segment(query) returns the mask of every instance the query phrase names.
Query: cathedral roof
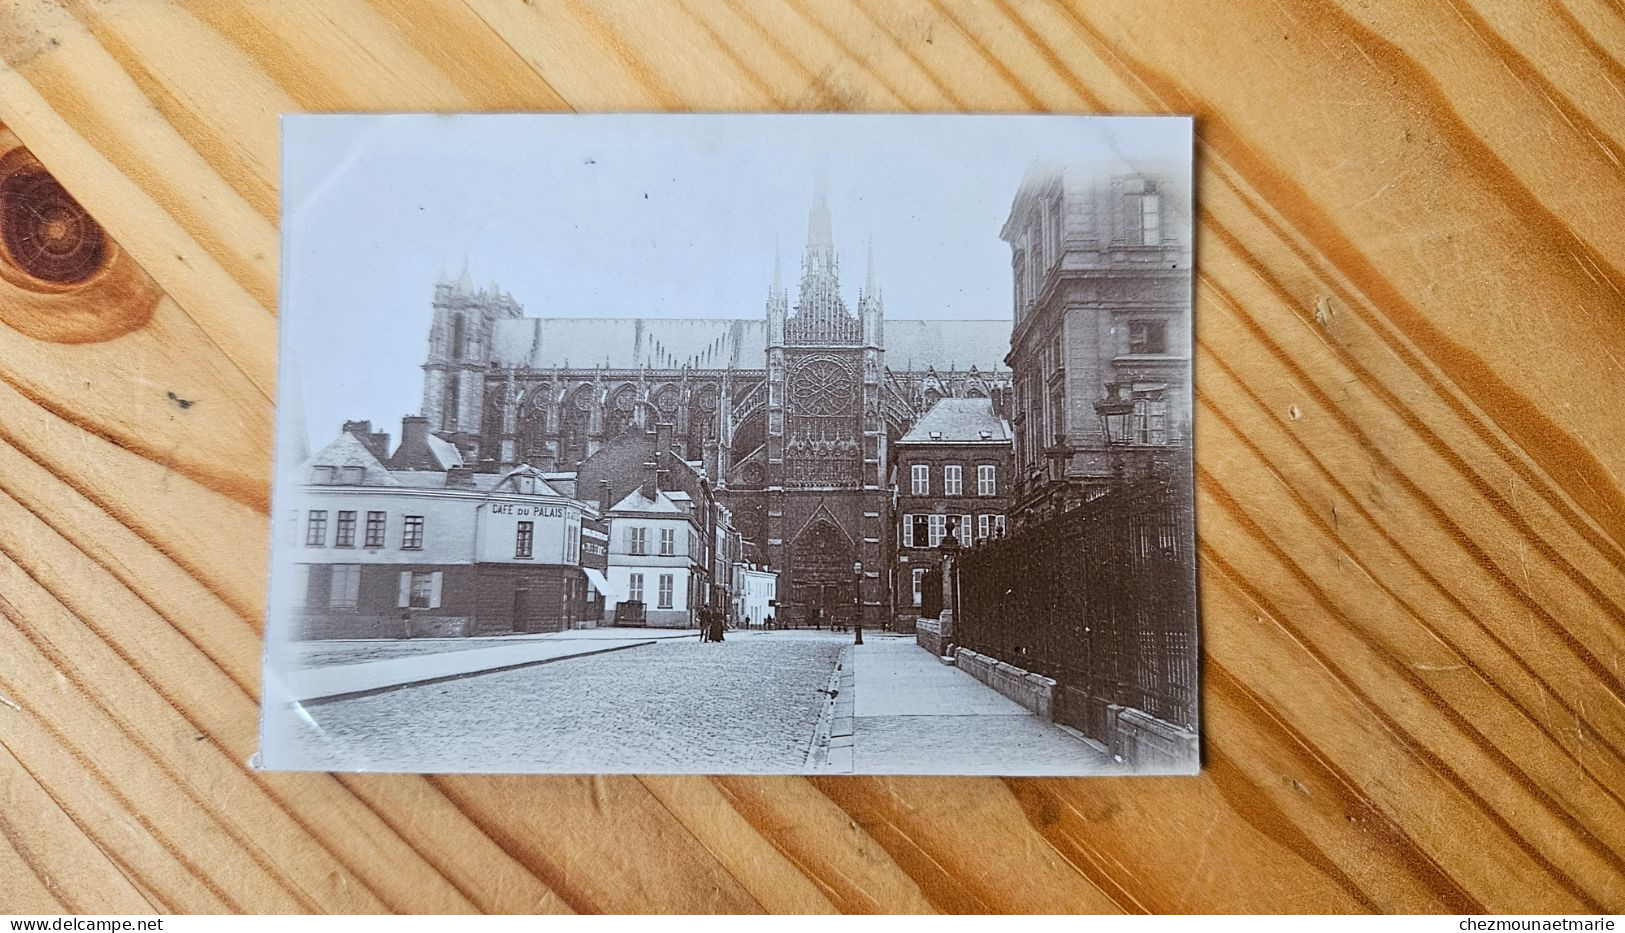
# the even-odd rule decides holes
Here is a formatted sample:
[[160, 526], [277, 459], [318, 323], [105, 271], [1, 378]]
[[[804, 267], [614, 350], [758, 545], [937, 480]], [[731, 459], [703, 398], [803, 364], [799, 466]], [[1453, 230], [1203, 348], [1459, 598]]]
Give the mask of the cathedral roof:
[[981, 372], [1007, 371], [1004, 360], [1010, 348], [1011, 323], [1007, 320], [907, 320], [889, 319], [884, 322], [885, 363], [893, 371], [923, 371], [931, 367], [940, 371], [967, 370], [973, 365]]
[[941, 399], [900, 439], [899, 443], [992, 443], [1009, 444], [1012, 438], [1009, 422], [997, 415], [989, 399], [982, 397], [960, 398], [946, 397]]
[[[557, 317], [497, 320], [492, 339], [493, 360], [501, 366], [540, 368], [678, 369], [685, 365], [698, 369], [761, 369], [765, 366], [766, 326], [763, 319], [693, 318], [620, 318]], [[968, 370], [972, 365], [984, 372], [1004, 371], [1011, 327], [1008, 320], [893, 320], [883, 322], [887, 366], [892, 370]]]

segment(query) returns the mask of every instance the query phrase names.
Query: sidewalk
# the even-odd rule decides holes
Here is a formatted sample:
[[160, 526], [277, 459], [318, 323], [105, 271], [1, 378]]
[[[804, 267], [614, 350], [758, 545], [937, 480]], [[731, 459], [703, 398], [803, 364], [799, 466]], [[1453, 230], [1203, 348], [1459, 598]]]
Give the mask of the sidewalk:
[[[276, 693], [292, 702], [306, 703], [355, 696], [393, 688], [448, 680], [648, 645], [660, 640], [697, 636], [693, 630], [623, 629], [574, 630], [543, 635], [522, 635], [481, 638], [416, 639], [384, 642], [379, 647], [410, 647], [413, 653], [351, 663], [335, 663], [290, 669]], [[346, 646], [303, 642], [306, 651], [339, 650]]]
[[[878, 635], [850, 651], [831, 723], [828, 754], [821, 757], [821, 769], [831, 773], [914, 774], [1077, 775], [1117, 773], [1123, 771], [1106, 754], [1065, 729], [1047, 722], [918, 646], [912, 638]], [[845, 718], [840, 708], [849, 697], [851, 705]]]

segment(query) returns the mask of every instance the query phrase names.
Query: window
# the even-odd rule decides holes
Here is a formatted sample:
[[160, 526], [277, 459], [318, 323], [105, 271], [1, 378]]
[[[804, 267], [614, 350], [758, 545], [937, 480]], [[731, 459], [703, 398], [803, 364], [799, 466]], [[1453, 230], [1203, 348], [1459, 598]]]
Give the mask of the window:
[[1161, 391], [1144, 394], [1135, 393], [1133, 417], [1133, 443], [1147, 445], [1166, 445], [1168, 441], [1167, 419], [1168, 407], [1166, 399]]
[[673, 574], [660, 574], [658, 581], [658, 608], [667, 609], [673, 608], [674, 593]]
[[442, 404], [442, 420], [443, 430], [458, 430], [460, 425], [460, 409], [459, 384], [457, 378], [451, 378], [444, 388]]
[[1137, 320], [1129, 322], [1129, 354], [1137, 354], [1159, 355], [1167, 353], [1166, 324], [1161, 321]]
[[946, 533], [946, 515], [940, 514], [931, 514], [928, 519], [928, 547], [935, 548], [940, 545]]
[[464, 353], [465, 330], [463, 315], [455, 314], [452, 319], [450, 346], [450, 355], [453, 360], [462, 360]]
[[355, 547], [355, 540], [357, 513], [353, 511], [339, 511], [337, 517], [335, 547]]
[[918, 607], [922, 605], [923, 579], [925, 572], [925, 568], [916, 567], [911, 570], [912, 582], [913, 606]]
[[[692, 557], [697, 559], [700, 555], [699, 540], [698, 534], [690, 529], [688, 536], [688, 554]], [[720, 543], [715, 550], [720, 557], [722, 550]], [[719, 528], [718, 539], [720, 541], [721, 536]]]
[[901, 538], [902, 546], [911, 548], [915, 546], [914, 541], [913, 516], [909, 514], [903, 514], [901, 524]]
[[929, 473], [929, 466], [925, 464], [916, 464], [911, 467], [912, 484], [911, 489], [913, 495], [920, 496], [929, 495], [930, 490]]
[[964, 546], [969, 547], [972, 543], [972, 516], [969, 514], [964, 514], [959, 517], [958, 528], [958, 532], [960, 543]]
[[529, 521], [521, 521], [517, 523], [515, 554], [515, 559], [529, 559], [533, 557], [534, 523]]
[[944, 470], [944, 494], [948, 496], [958, 496], [963, 494], [962, 466], [958, 465], [945, 465]]
[[332, 466], [320, 465], [312, 468], [312, 483], [319, 485], [328, 485], [333, 484], [336, 468]]
[[992, 515], [983, 513], [978, 516], [977, 537], [980, 540], [988, 538], [992, 529]]
[[628, 553], [632, 555], [647, 555], [647, 529], [643, 527], [629, 527], [627, 533], [627, 539]]
[[424, 540], [424, 530], [425, 520], [423, 516], [408, 515], [404, 517], [404, 521], [401, 548], [406, 549], [422, 549]]
[[417, 571], [404, 571], [400, 572], [397, 605], [403, 608], [428, 609], [437, 608], [441, 606], [442, 583], [443, 574], [439, 572]]
[[410, 606], [414, 608], [430, 608], [432, 601], [432, 574], [419, 572], [413, 572], [410, 589]]
[[296, 607], [302, 607], [308, 604], [311, 572], [311, 564], [295, 564], [292, 570], [293, 583], [290, 587], [291, 604]]
[[567, 527], [564, 558], [567, 563], [575, 563], [579, 562], [580, 552], [581, 526], [575, 523], [570, 523]]
[[659, 538], [659, 554], [662, 556], [671, 556], [675, 555], [675, 529], [669, 528], [661, 528]]
[[386, 513], [381, 511], [368, 511], [365, 532], [364, 546], [370, 548], [379, 548], [384, 546], [386, 526]]
[[629, 577], [628, 595], [629, 601], [636, 602], [643, 602], [644, 596], [644, 576], [640, 573], [631, 573]]
[[997, 495], [997, 469], [995, 464], [982, 464], [977, 466], [978, 495], [986, 497]]
[[1160, 200], [1158, 195], [1154, 193], [1148, 193], [1141, 196], [1141, 241], [1143, 245], [1160, 245], [1161, 240], [1160, 223]]
[[342, 480], [345, 485], [362, 485], [365, 478], [365, 471], [364, 467], [358, 466], [347, 466], [342, 468]]
[[309, 510], [307, 524], [306, 545], [320, 547], [326, 545], [327, 525], [327, 510]]
[[329, 601], [330, 608], [355, 609], [358, 605], [360, 574], [361, 567], [357, 565], [332, 565]]

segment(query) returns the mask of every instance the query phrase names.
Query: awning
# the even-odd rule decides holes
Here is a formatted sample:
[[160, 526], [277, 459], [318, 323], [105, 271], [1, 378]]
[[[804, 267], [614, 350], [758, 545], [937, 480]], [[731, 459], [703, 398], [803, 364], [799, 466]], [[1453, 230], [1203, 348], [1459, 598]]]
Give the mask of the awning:
[[613, 587], [601, 571], [597, 569], [581, 567], [582, 571], [586, 576], [591, 586], [607, 598], [618, 602], [625, 601], [627, 597]]

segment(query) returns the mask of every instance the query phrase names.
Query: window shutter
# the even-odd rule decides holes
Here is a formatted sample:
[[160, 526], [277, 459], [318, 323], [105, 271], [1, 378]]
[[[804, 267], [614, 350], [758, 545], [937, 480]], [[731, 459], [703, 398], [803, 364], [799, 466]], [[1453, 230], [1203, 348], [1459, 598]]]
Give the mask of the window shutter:
[[902, 545], [905, 547], [914, 547], [912, 516], [906, 513], [903, 515], [902, 528]]
[[443, 572], [436, 571], [432, 575], [430, 598], [430, 608], [439, 608], [441, 603]]
[[401, 608], [409, 607], [412, 573], [409, 571], [402, 571], [399, 576], [398, 593], [397, 606]]

